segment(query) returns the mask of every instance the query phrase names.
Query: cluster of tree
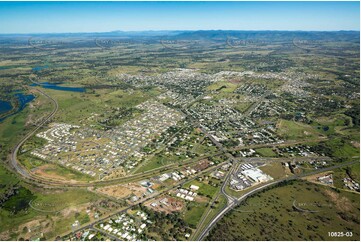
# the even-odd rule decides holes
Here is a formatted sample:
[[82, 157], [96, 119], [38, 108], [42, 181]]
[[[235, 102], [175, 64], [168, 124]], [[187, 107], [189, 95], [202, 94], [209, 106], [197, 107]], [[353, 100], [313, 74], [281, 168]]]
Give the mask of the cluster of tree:
[[5, 191], [0, 194], [0, 207], [11, 197], [17, 194], [18, 192], [19, 186], [11, 184], [10, 186], [9, 184], [7, 188], [6, 185], [0, 184], [0, 188], [5, 188]]
[[141, 110], [136, 108], [129, 108], [121, 107], [119, 108], [112, 108], [111, 113], [108, 117], [104, 118], [106, 116], [103, 114], [101, 114], [100, 117], [105, 119], [100, 120], [99, 123], [103, 125], [110, 126], [115, 126], [119, 125], [121, 121], [125, 121], [130, 119], [134, 117], [136, 114], [141, 112]]
[[239, 140], [228, 139], [224, 141], [222, 141], [222, 143], [223, 145], [228, 148], [231, 147], [238, 146], [240, 144]]
[[[139, 207], [142, 211], [146, 212], [149, 216], [149, 218], [153, 223], [148, 226], [148, 232], [158, 234], [161, 238], [161, 240], [167, 240], [165, 241], [174, 240], [184, 240], [184, 235], [188, 233], [190, 234], [192, 231], [187, 223], [181, 218], [181, 214], [178, 212], [173, 212], [167, 214], [163, 212], [158, 212], [148, 208], [140, 203]], [[148, 239], [156, 239], [152, 237]]]
[[358, 106], [354, 106], [346, 111], [346, 112], [344, 113], [352, 118], [352, 122], [354, 126], [359, 127], [360, 125], [360, 117], [359, 104]]
[[24, 187], [15, 187], [13, 192], [9, 193], [13, 195], [8, 196], [6, 200], [1, 206], [5, 209], [15, 214], [23, 210], [28, 208], [31, 201], [37, 197], [29, 190]]

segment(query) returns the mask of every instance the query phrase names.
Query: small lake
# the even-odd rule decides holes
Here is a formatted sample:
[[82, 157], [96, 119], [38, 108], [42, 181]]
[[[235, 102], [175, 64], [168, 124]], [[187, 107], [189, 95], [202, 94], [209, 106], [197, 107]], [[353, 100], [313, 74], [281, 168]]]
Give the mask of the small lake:
[[30, 102], [35, 99], [35, 96], [31, 94], [27, 95], [22, 93], [18, 93], [14, 95], [17, 97], [20, 104], [20, 106], [19, 104], [20, 109], [19, 111], [23, 110], [25, 108], [26, 104]]
[[23, 66], [12, 65], [10, 66], [0, 66], [0, 70], [5, 70], [15, 68], [21, 67]]
[[[21, 93], [17, 93], [13, 95], [17, 98], [18, 104], [19, 105], [17, 110], [15, 111], [17, 112], [12, 113], [1, 118], [0, 117], [0, 121], [2, 121], [7, 118], [21, 111], [26, 107], [27, 103], [28, 103], [35, 99], [35, 96], [31, 94], [29, 95], [28, 95]], [[1, 100], [0, 101], [0, 114], [6, 113], [6, 112], [10, 111], [13, 107], [9, 101]]]
[[33, 68], [32, 69], [33, 73], [34, 72], [40, 71], [47, 68], [49, 67], [46, 65], [44, 66], [37, 66]]
[[54, 83], [42, 82], [44, 83], [35, 84], [31, 84], [31, 86], [39, 86], [39, 85], [44, 88], [49, 89], [64, 91], [79, 92], [85, 92], [86, 90], [85, 88], [79, 87], [75, 87], [59, 86], [58, 83]]
[[12, 106], [10, 102], [6, 101], [0, 100], [0, 114], [5, 113], [11, 110], [12, 108]]

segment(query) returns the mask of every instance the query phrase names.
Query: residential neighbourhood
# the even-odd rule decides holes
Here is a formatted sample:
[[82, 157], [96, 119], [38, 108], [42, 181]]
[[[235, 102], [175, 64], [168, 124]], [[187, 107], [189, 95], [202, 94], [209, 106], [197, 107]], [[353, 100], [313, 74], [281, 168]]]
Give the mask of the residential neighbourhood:
[[132, 2], [0, 2], [0, 53], [0, 241], [360, 241], [360, 61], [359, 2], [324, 1], [320, 2], [206, 2], [178, 1]]

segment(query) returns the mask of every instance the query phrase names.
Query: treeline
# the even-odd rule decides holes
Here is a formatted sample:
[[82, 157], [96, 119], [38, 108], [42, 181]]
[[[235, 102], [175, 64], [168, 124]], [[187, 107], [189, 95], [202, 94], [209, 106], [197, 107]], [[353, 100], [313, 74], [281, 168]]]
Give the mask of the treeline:
[[[174, 240], [183, 240], [185, 239], [184, 235], [188, 233], [191, 234], [192, 231], [188, 224], [181, 218], [181, 214], [178, 212], [173, 212], [167, 214], [163, 212], [158, 212], [151, 209], [141, 204], [138, 205], [140, 209], [148, 214], [149, 218], [152, 222], [147, 229], [149, 233], [154, 233], [158, 234], [161, 238], [161, 240], [167, 241]], [[158, 240], [154, 236], [150, 236], [145, 239]]]

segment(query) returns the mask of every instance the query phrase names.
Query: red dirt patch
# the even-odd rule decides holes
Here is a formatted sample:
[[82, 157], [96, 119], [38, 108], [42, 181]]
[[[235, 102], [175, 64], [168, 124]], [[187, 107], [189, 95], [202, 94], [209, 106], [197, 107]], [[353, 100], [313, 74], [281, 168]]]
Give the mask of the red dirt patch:
[[39, 176], [48, 178], [52, 179], [61, 180], [66, 180], [66, 178], [62, 176], [52, 173], [53, 168], [48, 164], [40, 166], [34, 171], [34, 175], [35, 174]]
[[[185, 205], [184, 201], [168, 196], [162, 196], [162, 197], [155, 199], [153, 199], [145, 203], [145, 207], [146, 206], [156, 211], [161, 212], [169, 213], [177, 211], [181, 211], [185, 206]], [[157, 204], [157, 206], [152, 206], [152, 204]]]

